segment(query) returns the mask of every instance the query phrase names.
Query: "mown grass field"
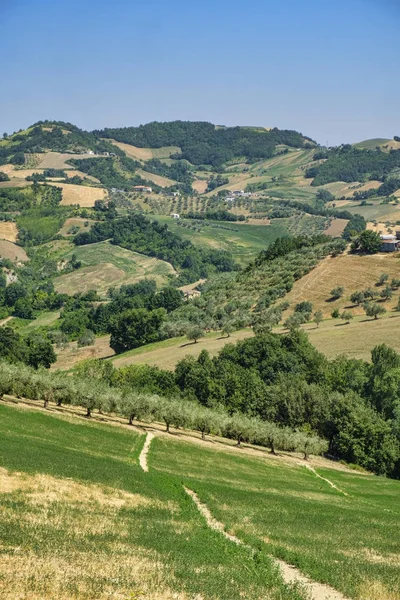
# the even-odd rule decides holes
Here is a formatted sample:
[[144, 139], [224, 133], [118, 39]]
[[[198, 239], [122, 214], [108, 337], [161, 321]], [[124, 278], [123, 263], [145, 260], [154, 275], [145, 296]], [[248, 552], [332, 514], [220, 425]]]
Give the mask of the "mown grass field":
[[101, 294], [105, 293], [111, 286], [134, 283], [146, 277], [154, 278], [159, 285], [166, 284], [170, 277], [175, 277], [175, 272], [172, 266], [167, 262], [130, 251], [106, 242], [92, 244], [69, 249], [61, 256], [65, 260], [69, 260], [74, 253], [78, 260], [82, 262], [82, 267], [70, 273], [55, 278], [54, 283], [57, 291], [71, 294], [95, 289]]
[[[265, 451], [233, 449], [216, 438], [204, 443], [188, 434], [156, 435], [148, 455], [149, 474], [139, 469], [138, 458], [145, 436], [134, 428], [90, 422], [66, 415], [0, 404], [0, 554], [0, 596], [6, 599], [31, 599], [48, 598], [96, 600], [114, 599], [187, 600], [192, 599], [305, 600], [307, 594], [286, 587], [271, 557], [285, 559], [315, 581], [329, 583], [352, 600], [400, 600], [399, 542], [400, 534], [398, 499], [400, 483], [339, 468], [321, 459], [311, 462], [319, 474], [338, 486], [340, 492], [306, 469], [302, 460], [285, 456], [271, 458]], [[225, 539], [220, 532], [211, 530], [184, 490], [183, 485], [194, 491], [227, 530], [251, 547], [239, 546]]]

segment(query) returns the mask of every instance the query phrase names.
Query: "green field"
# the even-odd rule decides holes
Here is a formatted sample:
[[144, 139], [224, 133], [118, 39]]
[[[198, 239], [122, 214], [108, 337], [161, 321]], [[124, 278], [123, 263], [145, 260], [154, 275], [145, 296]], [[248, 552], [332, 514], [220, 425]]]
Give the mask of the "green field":
[[155, 279], [160, 286], [167, 283], [170, 278], [175, 276], [175, 272], [172, 266], [167, 262], [122, 248], [106, 241], [78, 247], [68, 247], [61, 258], [69, 261], [74, 253], [82, 263], [82, 267], [70, 273], [59, 276], [53, 280], [57, 291], [71, 294], [96, 289], [101, 294], [106, 292], [109, 287], [134, 283], [141, 279], [148, 277]]
[[[138, 457], [145, 439], [137, 429], [90, 422], [70, 416], [2, 404], [0, 408], [0, 490], [2, 497], [0, 517], [0, 597], [14, 599], [16, 588], [20, 599], [58, 598], [66, 599], [148, 599], [261, 600], [305, 600], [307, 592], [286, 587], [272, 558], [276, 557], [292, 563], [315, 582], [327, 583], [353, 600], [396, 600], [400, 599], [399, 542], [399, 482], [342, 470], [319, 458], [311, 461], [317, 473], [339, 487], [339, 491], [305, 468], [305, 463], [294, 456], [271, 457], [263, 450], [238, 450], [216, 438], [212, 442], [192, 443], [198, 437], [160, 434], [158, 427], [148, 455], [149, 474], [139, 468]], [[182, 486], [192, 489], [225, 528], [249, 546], [236, 545], [209, 527]]]
[[[206, 226], [202, 226], [200, 231], [195, 231], [193, 228], [189, 229], [178, 225], [171, 217], [157, 216], [156, 219], [163, 223], [167, 223], [170, 230], [179, 235], [184, 239], [189, 239], [195, 246], [223, 249], [231, 252], [236, 260], [240, 263], [246, 263], [253, 259], [260, 251], [264, 249], [272, 242], [279, 237], [284, 235], [288, 235], [288, 228], [278, 223], [256, 225], [234, 222], [223, 222], [209, 221], [210, 225]], [[191, 224], [190, 220], [185, 220], [185, 222]]]

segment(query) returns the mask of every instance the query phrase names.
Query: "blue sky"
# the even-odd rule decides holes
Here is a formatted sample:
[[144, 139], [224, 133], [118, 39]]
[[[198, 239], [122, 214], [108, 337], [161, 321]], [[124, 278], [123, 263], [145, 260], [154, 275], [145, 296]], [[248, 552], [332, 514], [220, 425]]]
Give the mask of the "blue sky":
[[398, 40], [400, 4], [397, 0], [229, 0], [142, 0], [0, 0], [1, 37], [0, 132], [11, 132], [44, 118], [69, 121], [85, 129], [134, 125], [156, 120], [204, 120], [227, 125], [260, 125], [296, 129], [324, 144], [351, 142], [372, 137], [392, 137], [400, 134], [400, 54]]

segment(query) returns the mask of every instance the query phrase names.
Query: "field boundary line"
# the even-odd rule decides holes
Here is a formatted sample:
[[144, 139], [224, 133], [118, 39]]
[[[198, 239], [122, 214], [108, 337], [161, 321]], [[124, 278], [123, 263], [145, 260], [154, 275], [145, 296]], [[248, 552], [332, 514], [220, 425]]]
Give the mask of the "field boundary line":
[[[310, 600], [348, 600], [345, 596], [327, 584], [323, 584], [318, 582], [314, 582], [304, 575], [295, 566], [291, 565], [280, 559], [275, 558], [274, 556], [268, 555], [271, 560], [279, 567], [282, 578], [286, 584], [300, 584], [305, 588], [309, 595]], [[255, 552], [254, 548], [245, 543], [236, 536], [228, 533], [225, 529], [224, 525], [213, 516], [207, 505], [200, 500], [197, 493], [183, 485], [185, 492], [193, 501], [201, 515], [205, 518], [208, 527], [220, 533], [228, 540], [249, 550], [254, 554]]]
[[315, 476], [329, 484], [332, 488], [346, 496], [349, 496], [349, 494], [339, 488], [332, 482], [328, 479], [322, 476], [310, 465], [304, 465], [299, 463], [299, 465], [304, 467], [308, 470], [312, 472]]
[[149, 470], [148, 461], [147, 459], [150, 448], [150, 446], [151, 442], [154, 437], [154, 434], [150, 432], [147, 432], [146, 438], [141, 452], [139, 456], [139, 463], [141, 467], [144, 472], [148, 472]]

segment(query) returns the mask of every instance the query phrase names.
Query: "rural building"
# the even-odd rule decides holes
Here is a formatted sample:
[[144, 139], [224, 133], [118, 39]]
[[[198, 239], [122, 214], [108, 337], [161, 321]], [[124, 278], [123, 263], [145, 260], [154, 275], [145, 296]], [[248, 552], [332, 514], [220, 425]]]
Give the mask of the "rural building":
[[152, 187], [151, 187], [140, 185], [136, 186], [135, 185], [133, 189], [138, 192], [142, 192], [151, 193], [152, 191]]
[[381, 251], [386, 252], [394, 252], [399, 250], [400, 248], [400, 239], [398, 239], [397, 234], [396, 232], [396, 235], [381, 235], [382, 246], [381, 247]]
[[172, 213], [170, 216], [174, 219], [180, 219], [180, 215], [177, 213]]
[[235, 201], [235, 198], [231, 196], [229, 196], [225, 198], [225, 202], [231, 202]]

